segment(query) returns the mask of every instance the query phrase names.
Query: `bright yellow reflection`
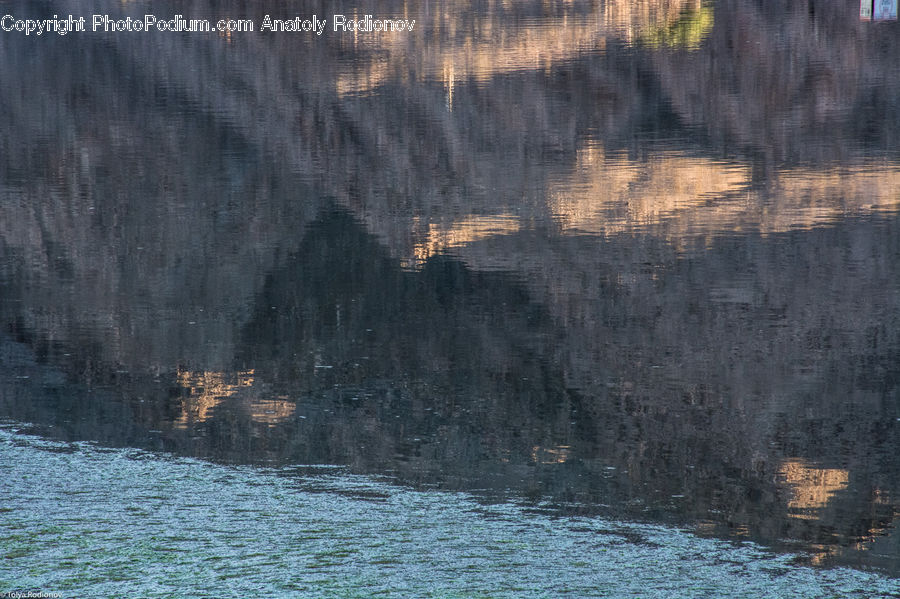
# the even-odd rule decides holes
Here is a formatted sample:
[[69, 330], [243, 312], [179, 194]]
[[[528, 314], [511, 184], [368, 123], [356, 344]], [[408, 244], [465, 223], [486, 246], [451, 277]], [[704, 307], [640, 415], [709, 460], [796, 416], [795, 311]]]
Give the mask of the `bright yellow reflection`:
[[[177, 384], [188, 392], [181, 402], [181, 412], [172, 424], [177, 428], [186, 428], [191, 424], [206, 421], [212, 417], [214, 409], [228, 399], [250, 392], [254, 382], [254, 370], [230, 372], [205, 371], [199, 373], [180, 369], [177, 374]], [[291, 418], [295, 410], [295, 404], [280, 397], [276, 399], [264, 399], [250, 396], [244, 406], [251, 421], [263, 424], [274, 425]]]
[[180, 415], [173, 424], [178, 428], [184, 428], [193, 422], [203, 422], [210, 418], [213, 409], [226, 399], [235, 395], [240, 389], [252, 387], [254, 380], [254, 370], [229, 373], [208, 371], [198, 372], [179, 370], [177, 374], [177, 380], [179, 385], [188, 391], [188, 395], [182, 399], [182, 410]]
[[414, 268], [420, 265], [431, 256], [449, 250], [462, 247], [471, 243], [497, 235], [513, 234], [521, 229], [518, 218], [514, 215], [506, 214], [498, 215], [473, 216], [445, 224], [429, 223], [423, 225], [424, 230], [416, 232], [417, 241], [414, 246], [412, 259], [404, 261], [403, 266], [407, 268]]
[[807, 519], [817, 519], [819, 510], [825, 507], [835, 493], [846, 488], [849, 480], [849, 471], [842, 469], [834, 469], [818, 468], [810, 465], [802, 459], [787, 459], [782, 464], [779, 470], [780, 480], [791, 490], [791, 498], [788, 502], [789, 515], [796, 518]]

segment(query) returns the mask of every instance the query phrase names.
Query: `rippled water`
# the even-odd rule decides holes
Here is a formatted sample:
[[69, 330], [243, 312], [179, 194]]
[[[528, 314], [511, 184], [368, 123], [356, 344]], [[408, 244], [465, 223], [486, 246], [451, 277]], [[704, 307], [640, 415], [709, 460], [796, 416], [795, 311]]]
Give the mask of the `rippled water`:
[[508, 504], [482, 505], [463, 494], [405, 490], [387, 482], [324, 467], [254, 469], [217, 466], [199, 461], [132, 450], [110, 450], [86, 443], [59, 443], [21, 434], [8, 425], [1, 429], [4, 517], [0, 551], [25, 567], [0, 583], [13, 590], [43, 589], [69, 596], [134, 596], [149, 597], [242, 595], [340, 597], [356, 596], [477, 597], [561, 596], [702, 597], [735, 595], [750, 597], [848, 597], [897, 596], [895, 581], [847, 569], [822, 571], [794, 566], [792, 556], [773, 554], [758, 546], [700, 539], [673, 529], [581, 517], [555, 517], [539, 503], [530, 508]]
[[[344, 502], [346, 488], [369, 485], [406, 520], [441, 500], [533, 523], [534, 546], [588, 542], [568, 533], [571, 522], [666, 537], [663, 547], [755, 547], [737, 561], [766, 580], [770, 563], [830, 593], [837, 567], [858, 569], [862, 580], [886, 585], [900, 574], [900, 109], [900, 30], [895, 20], [861, 20], [860, 2], [740, 0], [379, 3], [98, 2], [8, 2], [0, 7], [15, 20], [68, 15], [252, 20], [255, 32], [77, 32], [39, 36], [0, 30], [0, 416], [47, 441], [8, 432], [1, 457], [21, 486], [26, 475], [56, 480], [91, 463], [108, 480], [127, 456], [146, 456], [148, 485], [157, 479], [178, 496], [191, 492], [178, 471], [219, 472], [233, 483], [212, 505], [226, 505], [252, 481], [278, 486], [280, 469], [298, 464], [341, 468], [321, 480], [321, 502]], [[12, 544], [0, 569], [8, 588], [89, 585], [80, 560], [68, 569]], [[660, 554], [580, 555], [566, 552], [580, 567], [514, 561], [533, 592], [554, 594], [529, 568], [593, 584], [588, 571], [659, 558], [661, 577], [688, 576]], [[328, 19], [338, 14], [416, 20], [412, 32], [260, 32], [263, 17]], [[132, 517], [186, 544], [218, 543], [230, 527], [238, 539], [245, 523], [188, 534], [178, 513], [155, 520], [137, 511]], [[21, 487], [2, 496], [0, 522], [38, 535], [37, 513], [18, 499]], [[434, 526], [455, 529], [477, 551], [493, 551], [470, 527], [495, 525], [483, 515]], [[63, 514], [124, 491], [106, 497], [48, 495], [40, 510]], [[353, 518], [330, 524], [350, 539], [365, 533], [367, 503], [350, 503]], [[239, 564], [229, 552], [221, 567], [251, 579], [272, 566]], [[503, 576], [482, 553], [471, 569], [486, 582]], [[390, 554], [403, 553], [402, 540], [382, 530]], [[714, 560], [703, 585], [732, 570]], [[434, 564], [415, 561], [405, 585]], [[279, 535], [301, 525], [284, 516]], [[301, 497], [315, 476], [301, 473]], [[141, 535], [125, 524], [114, 535]], [[351, 579], [363, 596], [371, 583]], [[125, 546], [100, 539], [105, 552]]]

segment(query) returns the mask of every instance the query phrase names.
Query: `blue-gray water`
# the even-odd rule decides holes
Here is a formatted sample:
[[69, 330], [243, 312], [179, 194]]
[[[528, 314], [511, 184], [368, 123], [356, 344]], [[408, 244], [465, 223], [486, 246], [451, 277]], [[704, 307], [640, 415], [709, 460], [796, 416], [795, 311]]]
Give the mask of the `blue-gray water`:
[[[738, 560], [762, 585], [847, 579], [891, 586], [900, 568], [900, 23], [860, 19], [860, 0], [558, 0], [407, 2], [72, 1], [0, 1], [2, 23], [68, 15], [253, 20], [255, 32], [77, 32], [36, 36], [0, 28], [0, 416], [50, 446], [79, 448], [70, 454], [3, 445], [1, 459], [32, 477], [66, 478], [61, 461], [97, 460], [90, 472], [112, 481], [119, 463], [153, 465], [144, 482], [166, 484], [183, 469], [230, 474], [234, 487], [216, 488], [209, 505], [220, 506], [251, 481], [286, 481], [278, 472], [298, 464], [329, 468], [319, 500], [375, 510], [400, 502], [392, 516], [415, 520], [417, 502], [460, 502], [484, 513], [454, 528], [478, 556], [494, 549], [473, 536], [491, 512], [523, 523], [536, 547], [577, 546], [593, 523], [616, 531], [624, 555], [590, 550], [567, 566], [546, 550], [516, 571], [521, 580], [584, 581], [588, 573], [659, 556], [654, 572], [679, 592], [697, 581], [732, 580], [729, 560], [681, 568], [663, 555], [679, 547], [758, 547]], [[415, 19], [412, 32], [261, 32], [263, 19], [354, 14]], [[63, 563], [13, 546], [0, 562], [5, 586], [50, 589], [60, 577], [92, 576], [88, 562]], [[176, 511], [128, 516], [192, 547], [244, 536], [240, 520], [187, 528]], [[130, 491], [108, 485], [83, 496], [47, 495], [41, 514], [78, 512]], [[7, 484], [0, 507], [0, 522], [33, 537], [41, 527]], [[358, 514], [334, 529], [358, 539], [387, 516]], [[256, 581], [269, 567], [231, 554], [219, 566]], [[348, 558], [330, 571], [364, 596], [382, 583], [362, 583]], [[475, 581], [507, 576], [486, 557], [467, 572]], [[385, 555], [403, 554], [412, 573], [422, 564], [385, 530]], [[360, 483], [379, 489], [371, 502], [347, 502], [346, 486]], [[301, 530], [285, 511], [278, 529], [285, 536]], [[134, 595], [152, 593], [155, 583], [138, 576]], [[658, 535], [663, 554], [633, 540]], [[785, 575], [765, 575], [776, 562]]]
[[677, 529], [586, 517], [561, 517], [541, 512], [542, 505], [482, 504], [463, 493], [409, 490], [371, 477], [352, 475], [341, 469], [303, 466], [259, 469], [213, 465], [207, 462], [131, 449], [107, 449], [88, 442], [59, 443], [20, 433], [8, 423], [0, 430], [3, 518], [0, 548], [5, 563], [14, 562], [18, 570], [0, 569], [0, 585], [7, 590], [58, 592], [64, 596], [157, 597], [301, 596], [306, 597], [706, 597], [815, 598], [900, 596], [895, 580], [845, 568], [822, 570], [796, 566], [794, 556], [775, 554], [755, 544], [702, 539]]

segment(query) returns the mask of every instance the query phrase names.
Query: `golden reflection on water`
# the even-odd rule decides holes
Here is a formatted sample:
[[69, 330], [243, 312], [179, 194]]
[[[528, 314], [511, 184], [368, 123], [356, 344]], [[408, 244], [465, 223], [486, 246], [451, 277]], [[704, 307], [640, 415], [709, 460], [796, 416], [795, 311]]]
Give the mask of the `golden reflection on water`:
[[[900, 211], [900, 164], [865, 162], [823, 168], [787, 167], [774, 172], [764, 185], [755, 185], [750, 165], [688, 154], [681, 151], [661, 151], [636, 161], [622, 153], [608, 153], [599, 147], [588, 145], [579, 151], [573, 170], [549, 183], [546, 195], [547, 210], [563, 235], [590, 235], [604, 237], [645, 231], [666, 239], [678, 248], [700, 239], [709, 243], [719, 235], [743, 232], [757, 232], [764, 236], [794, 230], [833, 225], [842, 219]], [[496, 236], [512, 235], [528, 228], [535, 214], [503, 212], [495, 214], [471, 214], [452, 220], [423, 221], [417, 218], [413, 224], [414, 244], [410, 256], [400, 257], [404, 267], [417, 267], [434, 254], [461, 249]], [[492, 269], [492, 262], [483, 262], [472, 266]]]
[[659, 153], [639, 162], [617, 155], [606, 155], [603, 150], [587, 147], [580, 152], [571, 176], [551, 186], [548, 202], [565, 230], [604, 235], [621, 233], [665, 224], [665, 235], [674, 241], [689, 236], [753, 230], [766, 234], [826, 225], [848, 216], [858, 216], [900, 209], [900, 165], [862, 163], [817, 169], [794, 167], [776, 171], [764, 188], [754, 187], [750, 166], [688, 155], [677, 151]]
[[246, 400], [243, 405], [250, 421], [271, 426], [284, 422], [293, 416], [296, 408], [296, 404], [284, 397], [271, 398], [263, 398], [256, 396], [240, 397], [252, 389], [255, 381], [255, 370], [228, 372], [209, 371], [195, 372], [181, 369], [177, 374], [177, 383], [187, 394], [181, 401], [181, 412], [173, 421], [173, 427], [184, 430], [193, 424], [205, 422], [214, 416], [215, 409], [228, 399], [238, 397]]
[[452, 108], [452, 94], [456, 81], [484, 82], [498, 75], [530, 70], [547, 70], [556, 64], [574, 59], [586, 53], [605, 49], [609, 40], [619, 40], [627, 44], [654, 47], [678, 47], [690, 50], [697, 49], [713, 27], [714, 14], [712, 5], [696, 0], [644, 0], [633, 2], [615, 0], [602, 3], [587, 13], [576, 10], [574, 2], [564, 2], [551, 17], [511, 19], [503, 9], [474, 14], [465, 2], [448, 3], [433, 12], [421, 11], [417, 17], [417, 30], [432, 32], [427, 36], [367, 36], [354, 40], [355, 45], [372, 46], [374, 56], [368, 61], [358, 61], [350, 71], [337, 76], [336, 87], [339, 94], [368, 93], [401, 73], [415, 72], [421, 76], [440, 80], [448, 91], [448, 103]]
[[810, 465], [803, 459], [787, 459], [782, 464], [778, 472], [780, 481], [791, 491], [791, 497], [787, 505], [791, 517], [811, 520], [818, 519], [820, 512], [837, 492], [847, 488], [849, 480], [849, 472], [844, 469], [818, 468]]
[[687, 226], [696, 221], [705, 221], [722, 230], [723, 204], [730, 213], [733, 209], [727, 199], [736, 199], [742, 205], [743, 192], [751, 182], [750, 167], [701, 157], [690, 156], [679, 152], [661, 153], [639, 162], [622, 155], [607, 155], [602, 149], [589, 147], [580, 151], [571, 177], [552, 185], [548, 197], [551, 212], [558, 218], [564, 230], [604, 235], [620, 233], [662, 223], [678, 216]]
[[[787, 514], [790, 518], [811, 523], [824, 521], [823, 513], [836, 494], [847, 489], [849, 484], [849, 471], [845, 469], [816, 467], [801, 458], [791, 458], [783, 461], [778, 471], [777, 482], [789, 491], [790, 497], [787, 502]], [[810, 563], [821, 566], [827, 565], [829, 561], [835, 557], [851, 551], [863, 552], [871, 550], [871, 544], [892, 525], [873, 519], [867, 530], [850, 543], [812, 543], [806, 547], [813, 552], [809, 556]], [[889, 504], [888, 498], [875, 488], [872, 504]]]
[[506, 213], [494, 215], [472, 216], [445, 225], [438, 223], [423, 223], [420, 227], [418, 221], [414, 226], [418, 240], [414, 246], [412, 259], [402, 261], [401, 266], [405, 268], [414, 268], [419, 266], [431, 256], [445, 251], [463, 247], [469, 244], [497, 235], [504, 235], [516, 233], [522, 228], [517, 215]]
[[250, 388], [254, 382], [254, 370], [242, 371], [231, 373], [207, 371], [201, 372], [195, 372], [179, 369], [177, 376], [177, 384], [188, 393], [182, 400], [181, 413], [174, 421], [173, 425], [177, 428], [187, 428], [191, 423], [207, 421], [211, 416], [213, 409], [219, 405], [225, 400], [236, 395], [241, 389]]

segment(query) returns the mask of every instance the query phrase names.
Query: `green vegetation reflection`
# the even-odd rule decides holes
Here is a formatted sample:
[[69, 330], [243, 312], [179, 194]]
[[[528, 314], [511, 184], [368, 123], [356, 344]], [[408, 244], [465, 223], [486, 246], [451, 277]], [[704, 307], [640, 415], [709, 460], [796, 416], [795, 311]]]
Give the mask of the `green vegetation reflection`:
[[674, 48], [684, 48], [690, 50], [696, 50], [711, 31], [714, 24], [714, 10], [711, 4], [704, 3], [699, 5], [686, 8], [682, 11], [678, 19], [673, 23], [652, 27], [640, 40], [644, 45], [655, 48], [669, 47]]

